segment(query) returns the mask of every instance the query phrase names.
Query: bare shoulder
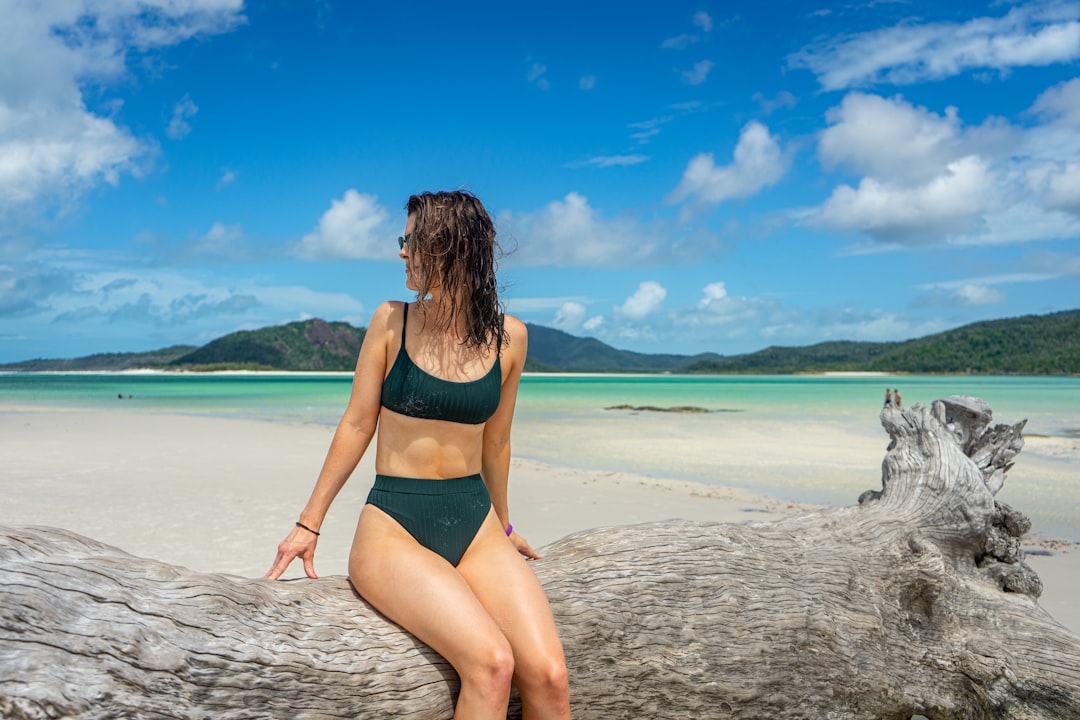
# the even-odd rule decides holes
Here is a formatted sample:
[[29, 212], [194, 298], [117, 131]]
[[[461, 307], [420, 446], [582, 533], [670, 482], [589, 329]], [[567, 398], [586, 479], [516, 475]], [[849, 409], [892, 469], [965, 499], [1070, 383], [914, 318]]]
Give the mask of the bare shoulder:
[[501, 350], [502, 356], [521, 368], [524, 364], [528, 349], [528, 333], [526, 325], [514, 316], [505, 314], [503, 324], [503, 330], [507, 340], [506, 344]]
[[505, 314], [503, 324], [504, 331], [508, 337], [510, 345], [519, 344], [517, 345], [527, 347], [528, 337], [528, 333], [526, 325], [513, 315]]
[[375, 309], [367, 330], [369, 333], [394, 332], [401, 329], [405, 303], [401, 301], [389, 300], [383, 302]]

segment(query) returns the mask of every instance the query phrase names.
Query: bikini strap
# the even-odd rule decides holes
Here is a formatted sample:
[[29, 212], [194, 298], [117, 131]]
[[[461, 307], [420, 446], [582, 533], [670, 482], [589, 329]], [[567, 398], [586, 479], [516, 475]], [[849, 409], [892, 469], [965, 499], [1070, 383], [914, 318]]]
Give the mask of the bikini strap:
[[405, 329], [407, 325], [407, 318], [408, 312], [409, 302], [404, 302], [404, 310], [402, 332], [402, 339], [403, 337], [402, 343], [404, 344]]

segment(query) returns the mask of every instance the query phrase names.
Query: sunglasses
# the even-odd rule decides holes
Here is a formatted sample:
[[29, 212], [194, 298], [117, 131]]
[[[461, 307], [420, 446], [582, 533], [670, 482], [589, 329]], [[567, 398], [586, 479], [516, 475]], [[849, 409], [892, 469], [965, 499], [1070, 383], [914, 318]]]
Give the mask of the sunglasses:
[[399, 246], [399, 250], [404, 248], [406, 244], [408, 244], [413, 234], [411, 233], [405, 235], [398, 238], [397, 241]]

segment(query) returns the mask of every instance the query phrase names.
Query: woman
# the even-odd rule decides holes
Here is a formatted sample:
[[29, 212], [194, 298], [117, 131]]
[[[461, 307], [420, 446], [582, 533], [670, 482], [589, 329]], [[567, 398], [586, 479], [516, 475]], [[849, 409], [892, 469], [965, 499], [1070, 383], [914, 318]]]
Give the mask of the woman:
[[512, 528], [507, 503], [511, 424], [527, 346], [526, 328], [517, 318], [501, 315], [494, 270], [496, 245], [494, 224], [476, 196], [463, 192], [439, 192], [409, 197], [404, 237], [399, 238], [400, 257], [405, 261], [406, 287], [418, 293], [415, 303], [385, 302], [374, 312], [359, 354], [351, 396], [309, 500], [293, 530], [280, 545], [268, 578], [278, 579], [294, 558], [301, 557], [307, 576], [314, 577], [313, 557], [321, 524], [330, 505], [367, 448], [378, 426], [375, 483], [360, 516], [349, 560], [350, 581], [366, 601], [441, 654], [457, 671], [462, 681], [454, 718], [505, 718], [512, 680], [519, 690], [525, 718], [570, 718], [569, 695], [563, 651], [544, 591], [523, 557], [539, 557]]

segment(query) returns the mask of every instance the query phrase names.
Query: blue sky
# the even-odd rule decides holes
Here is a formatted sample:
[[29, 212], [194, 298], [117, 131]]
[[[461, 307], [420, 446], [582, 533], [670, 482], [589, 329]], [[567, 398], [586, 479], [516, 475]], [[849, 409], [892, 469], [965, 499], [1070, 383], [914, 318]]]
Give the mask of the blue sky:
[[46, 3], [0, 0], [0, 362], [203, 343], [230, 332], [316, 317], [364, 325], [381, 300], [409, 298], [396, 248], [406, 196], [418, 190], [468, 188], [485, 201], [508, 253], [500, 265], [507, 308], [523, 319], [637, 351], [730, 354], [831, 340], [904, 340], [980, 320], [1080, 308], [1080, 2], [1046, 2], [614, 2], [476, 3], [193, 0], [70, 0]]

